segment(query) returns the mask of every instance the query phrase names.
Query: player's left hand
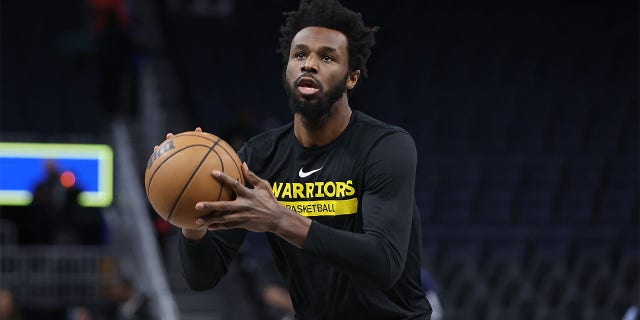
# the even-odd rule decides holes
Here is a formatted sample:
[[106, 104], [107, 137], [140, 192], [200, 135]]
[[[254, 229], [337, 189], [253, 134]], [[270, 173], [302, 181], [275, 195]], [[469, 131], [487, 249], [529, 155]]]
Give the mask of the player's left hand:
[[237, 198], [231, 201], [202, 202], [196, 203], [196, 210], [210, 212], [210, 214], [195, 221], [199, 225], [206, 225], [209, 230], [237, 228], [242, 228], [256, 232], [272, 232], [277, 229], [278, 225], [284, 217], [290, 214], [289, 210], [281, 205], [273, 195], [269, 182], [259, 177], [250, 171], [246, 163], [242, 163], [242, 170], [245, 180], [254, 188], [248, 188], [237, 180], [220, 171], [214, 170], [212, 176], [231, 188], [236, 194]]
[[[171, 139], [174, 135], [174, 134], [170, 132], [166, 134], [165, 138], [166, 140]], [[197, 132], [202, 132], [202, 131], [201, 127], [196, 127], [194, 131]], [[159, 145], [155, 145], [153, 149], [154, 153], [159, 147]]]

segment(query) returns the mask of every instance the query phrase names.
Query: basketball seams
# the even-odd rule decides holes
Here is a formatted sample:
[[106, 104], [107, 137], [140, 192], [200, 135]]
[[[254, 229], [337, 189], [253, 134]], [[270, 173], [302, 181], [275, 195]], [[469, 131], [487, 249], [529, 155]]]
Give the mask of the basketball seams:
[[[203, 159], [203, 162], [207, 158], [209, 154], [213, 153], [214, 154], [218, 157], [219, 162], [221, 171], [224, 172], [225, 165], [223, 160], [221, 156], [218, 152], [215, 147], [220, 146], [219, 144], [215, 146], [212, 146], [212, 148]], [[220, 201], [223, 191], [225, 187], [222, 183], [220, 187], [218, 190], [218, 195], [216, 200], [214, 201]], [[185, 185], [185, 187], [181, 195], [184, 193], [189, 186], [191, 181], [188, 181]], [[203, 168], [200, 166], [194, 171], [193, 176], [197, 175], [198, 171]], [[181, 197], [182, 196], [180, 196], [177, 203], [180, 203]], [[173, 206], [176, 208], [177, 204]], [[171, 213], [172, 213], [174, 209], [172, 209]], [[198, 218], [195, 215], [194, 218]]]
[[[164, 150], [152, 153], [150, 162], [145, 174], [147, 196], [154, 207], [158, 206], [157, 213], [167, 221], [177, 226], [193, 227], [193, 219], [202, 215], [193, 207], [195, 201], [220, 201], [229, 198], [233, 199], [233, 191], [215, 179], [207, 180], [207, 172], [212, 167], [232, 176], [244, 184], [244, 178], [242, 174], [241, 160], [235, 150], [225, 141], [216, 135], [197, 132], [184, 132], [174, 136], [160, 145]], [[217, 189], [218, 197], [210, 193]], [[230, 161], [234, 163], [225, 163]]]
[[184, 148], [175, 150], [172, 154], [168, 155], [165, 159], [163, 159], [153, 171], [150, 178], [149, 177], [149, 182], [146, 189], [147, 191], [147, 196], [149, 196], [151, 185], [154, 177], [158, 170], [170, 159], [178, 153], [183, 151], [189, 148], [196, 147], [201, 147], [210, 148], [210, 146], [203, 144], [193, 144], [185, 147]]
[[202, 165], [205, 161], [208, 156], [211, 152], [215, 152], [214, 150], [221, 140], [222, 139], [218, 139], [211, 147], [205, 146], [209, 149], [202, 158], [200, 162], [184, 185], [183, 188], [177, 197], [166, 219], [169, 223], [174, 211], [181, 199], [183, 195], [193, 178], [199, 170]]
[[[223, 161], [221, 156], [220, 155], [216, 150], [215, 152], [215, 147], [213, 147], [212, 152], [213, 152], [217, 155], [220, 162], [221, 167], [221, 171], [224, 172], [224, 161]], [[221, 186], [221, 187], [219, 190], [219, 192], [218, 197], [216, 201], [219, 201], [221, 197], [224, 187], [225, 186]]]
[[[242, 181], [243, 185], [244, 183], [243, 175], [241, 171], [241, 170], [236, 162], [236, 159], [231, 152], [227, 150], [223, 144], [219, 144], [219, 147], [221, 147], [229, 157], [232, 161], [237, 171], [239, 177], [241, 177]], [[232, 147], [230, 146], [229, 146], [230, 148]]]

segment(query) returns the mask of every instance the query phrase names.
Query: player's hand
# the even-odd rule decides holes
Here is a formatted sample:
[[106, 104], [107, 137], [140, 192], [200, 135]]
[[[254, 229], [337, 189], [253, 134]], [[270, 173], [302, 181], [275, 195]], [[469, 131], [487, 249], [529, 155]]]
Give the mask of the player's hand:
[[291, 212], [280, 204], [273, 195], [269, 182], [260, 178], [248, 169], [247, 163], [243, 163], [242, 168], [243, 175], [248, 183], [254, 187], [250, 189], [234, 178], [222, 172], [215, 170], [212, 173], [214, 177], [232, 189], [237, 195], [236, 199], [232, 201], [200, 202], [196, 204], [196, 210], [211, 212], [208, 216], [196, 219], [196, 224], [201, 225], [205, 225], [211, 230], [237, 228], [242, 228], [257, 232], [274, 232], [277, 228], [282, 219], [287, 217]]
[[[167, 140], [173, 137], [175, 135], [172, 133], [167, 133], [165, 139]], [[194, 131], [197, 132], [202, 132], [202, 131], [201, 127], [196, 127]], [[159, 146], [160, 145], [156, 145], [155, 147], [154, 145], [154, 152], [156, 151]]]
[[[190, 240], [196, 241], [201, 239], [202, 238], [203, 238], [206, 233], [206, 228], [202, 227], [198, 227], [200, 228], [192, 229], [182, 228], [182, 232], [185, 237]], [[173, 137], [175, 135], [172, 133], [167, 133], [165, 139], [169, 139]], [[196, 127], [194, 131], [197, 132], [202, 132], [202, 129], [200, 127]], [[159, 145], [155, 145], [153, 151], [154, 149], [154, 153], [159, 147]]]

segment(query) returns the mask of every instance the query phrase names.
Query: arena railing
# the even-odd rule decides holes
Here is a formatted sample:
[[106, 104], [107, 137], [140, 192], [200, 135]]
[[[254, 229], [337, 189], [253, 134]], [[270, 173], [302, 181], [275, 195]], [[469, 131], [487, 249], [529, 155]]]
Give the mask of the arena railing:
[[167, 282], [166, 273], [146, 202], [146, 196], [143, 189], [143, 183], [135, 164], [137, 164], [136, 155], [132, 148], [130, 133], [124, 120], [117, 120], [112, 124], [115, 161], [115, 191], [114, 204], [108, 209], [116, 211], [112, 216], [120, 221], [111, 221], [119, 227], [115, 230], [120, 234], [113, 234], [114, 245], [126, 258], [121, 260], [121, 268], [125, 274], [134, 276], [140, 289], [152, 299], [158, 320], [172, 320], [179, 319], [178, 309]]
[[116, 256], [110, 247], [102, 246], [62, 245], [22, 245], [6, 244], [0, 244], [0, 283], [3, 288], [10, 290], [18, 301], [27, 301], [30, 307], [47, 309], [81, 305], [88, 306], [104, 306], [110, 302], [109, 289], [118, 280], [115, 266], [117, 262]]

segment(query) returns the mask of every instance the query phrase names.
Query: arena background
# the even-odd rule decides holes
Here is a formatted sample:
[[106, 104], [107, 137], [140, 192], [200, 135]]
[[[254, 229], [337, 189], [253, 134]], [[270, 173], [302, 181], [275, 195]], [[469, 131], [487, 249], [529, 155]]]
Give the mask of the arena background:
[[[343, 0], [344, 5], [362, 13], [367, 24], [381, 26], [369, 65], [369, 76], [351, 94], [350, 105], [380, 119], [406, 128], [415, 138], [419, 154], [416, 199], [421, 210], [425, 268], [433, 278], [445, 319], [624, 319], [639, 302], [638, 202], [639, 195], [638, 144], [638, 1], [421, 1]], [[78, 319], [88, 311], [94, 319], [113, 319], [128, 284], [148, 298], [152, 319], [276, 319], [282, 315], [268, 306], [260, 295], [272, 276], [268, 271], [267, 250], [259, 235], [253, 235], [228, 275], [216, 289], [198, 293], [188, 290], [181, 276], [176, 246], [177, 231], [160, 221], [147, 204], [141, 181], [147, 157], [167, 132], [182, 132], [200, 126], [237, 146], [251, 135], [291, 121], [281, 80], [283, 64], [276, 49], [283, 12], [297, 9], [297, 1], [188, 0], [78, 0], [74, 1], [4, 1], [1, 6], [0, 142], [107, 144], [114, 150], [114, 200], [105, 207], [76, 207], [73, 200], [63, 205], [70, 188], [37, 205], [0, 207], [0, 294], [1, 300], [11, 293], [23, 319]], [[54, 195], [61, 189], [55, 184], [48, 189]]]

